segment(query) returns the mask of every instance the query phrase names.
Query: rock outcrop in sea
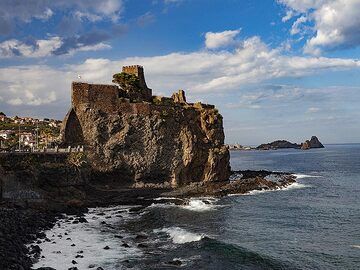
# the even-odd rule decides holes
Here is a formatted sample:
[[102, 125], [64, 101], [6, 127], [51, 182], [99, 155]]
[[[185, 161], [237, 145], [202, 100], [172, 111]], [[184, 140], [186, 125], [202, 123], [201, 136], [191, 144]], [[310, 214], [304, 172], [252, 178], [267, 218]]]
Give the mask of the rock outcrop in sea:
[[324, 148], [324, 145], [320, 142], [316, 136], [312, 136], [310, 140], [306, 140], [305, 142], [301, 144], [301, 149], [303, 150], [307, 150], [313, 148]]
[[313, 148], [324, 148], [323, 144], [322, 144], [316, 136], [312, 136], [310, 140], [307, 140], [303, 143], [299, 144], [290, 142], [285, 140], [281, 140], [273, 141], [274, 142], [259, 145], [256, 149], [261, 150], [281, 149], [284, 149], [289, 148], [307, 150]]
[[200, 103], [187, 103], [184, 91], [180, 90], [173, 94], [171, 98], [152, 95], [152, 90], [147, 87], [142, 66], [123, 67], [122, 72], [113, 76], [113, 82], [119, 85], [104, 85], [73, 82], [72, 87], [72, 102], [71, 107], [63, 122], [62, 136], [65, 145], [84, 145], [92, 168], [122, 184], [137, 187], [177, 187], [192, 182], [226, 181], [230, 175], [229, 152], [224, 143], [224, 134], [222, 117], [214, 106]]

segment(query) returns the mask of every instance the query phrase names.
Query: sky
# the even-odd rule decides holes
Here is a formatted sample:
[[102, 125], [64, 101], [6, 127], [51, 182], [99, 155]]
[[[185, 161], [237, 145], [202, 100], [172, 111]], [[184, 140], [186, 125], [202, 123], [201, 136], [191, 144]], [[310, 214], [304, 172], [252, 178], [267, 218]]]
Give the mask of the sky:
[[11, 116], [27, 116], [63, 119], [70, 106], [71, 84], [80, 74], [83, 81], [93, 83], [111, 83], [112, 74], [119, 72], [123, 65], [139, 64], [144, 66], [147, 85], [153, 89], [153, 94], [168, 96], [180, 88], [186, 91], [188, 101], [215, 104], [224, 118], [226, 142], [254, 145], [279, 139], [301, 142], [315, 134], [324, 143], [355, 143], [360, 141], [360, 0], [140, 0], [0, 0], [0, 110]]

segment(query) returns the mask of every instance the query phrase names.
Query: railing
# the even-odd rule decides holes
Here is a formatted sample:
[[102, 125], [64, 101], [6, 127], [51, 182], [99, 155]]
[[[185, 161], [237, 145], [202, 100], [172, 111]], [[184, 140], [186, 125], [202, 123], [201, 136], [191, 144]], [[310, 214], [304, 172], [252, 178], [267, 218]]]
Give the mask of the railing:
[[53, 148], [33, 148], [23, 149], [5, 150], [1, 151], [0, 149], [0, 153], [21, 153], [25, 154], [38, 153], [55, 153], [53, 154], [60, 153], [65, 153], [80, 152], [84, 152], [84, 146], [80, 146], [74, 147], [69, 146], [66, 148], [60, 148], [56, 146]]

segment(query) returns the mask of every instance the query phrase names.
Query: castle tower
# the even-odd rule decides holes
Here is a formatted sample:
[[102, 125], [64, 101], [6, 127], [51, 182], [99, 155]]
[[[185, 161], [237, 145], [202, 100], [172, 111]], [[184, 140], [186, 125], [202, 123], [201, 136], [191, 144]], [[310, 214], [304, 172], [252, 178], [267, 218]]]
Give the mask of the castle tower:
[[122, 72], [129, 74], [131, 74], [136, 75], [139, 79], [141, 88], [145, 89], [149, 89], [148, 88], [145, 81], [143, 66], [137, 65], [131, 65], [129, 66], [123, 66], [122, 68]]

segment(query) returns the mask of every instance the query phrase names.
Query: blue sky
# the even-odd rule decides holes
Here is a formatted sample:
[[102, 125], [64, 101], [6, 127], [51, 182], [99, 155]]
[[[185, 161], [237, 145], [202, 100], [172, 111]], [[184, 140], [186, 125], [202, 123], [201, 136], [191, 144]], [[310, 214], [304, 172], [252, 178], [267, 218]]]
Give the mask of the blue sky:
[[227, 143], [257, 144], [278, 139], [287, 139], [298, 143], [316, 134], [324, 143], [360, 142], [360, 45], [360, 0], [221, 0], [204, 1], [172, 0], [141, 1], [137, 0], [57, 0], [0, 0], [0, 110], [10, 115], [63, 118], [70, 105], [70, 84], [80, 74], [85, 82], [111, 83], [112, 74], [119, 71], [122, 65], [139, 64], [144, 65], [147, 82], [155, 94], [168, 96], [179, 88], [186, 90], [188, 100], [215, 104], [223, 115]]

